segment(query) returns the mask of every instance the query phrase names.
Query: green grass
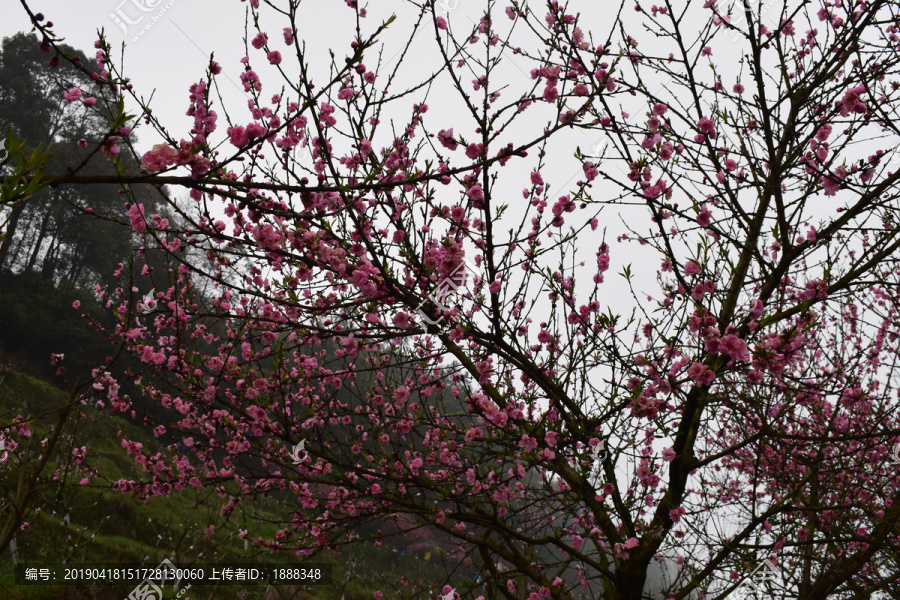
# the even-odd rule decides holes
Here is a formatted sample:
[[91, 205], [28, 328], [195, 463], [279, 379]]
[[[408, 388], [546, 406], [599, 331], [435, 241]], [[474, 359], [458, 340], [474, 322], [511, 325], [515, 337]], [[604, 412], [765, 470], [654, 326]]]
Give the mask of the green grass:
[[[21, 562], [59, 562], [70, 556], [69, 564], [147, 562], [156, 564], [176, 547], [183, 567], [194, 561], [202, 550], [205, 554], [198, 562], [208, 563], [251, 562], [237, 533], [241, 528], [252, 527], [251, 537], [271, 539], [279, 526], [274, 522], [289, 520], [292, 511], [261, 499], [245, 499], [247, 513], [262, 516], [261, 521], [249, 522], [237, 516], [223, 524], [219, 512], [223, 501], [209, 489], [187, 489], [141, 503], [103, 485], [121, 478], [140, 480], [143, 475], [121, 446], [120, 433], [143, 444], [145, 450], [156, 448], [158, 442], [148, 431], [106, 411], [83, 407], [84, 417], [77, 424], [78, 445], [88, 446], [88, 464], [98, 469], [101, 478], [92, 478], [89, 486], [77, 485], [83, 475], [69, 472], [65, 486], [44, 482], [31, 504], [42, 508], [40, 517], [29, 516], [30, 528], [16, 535]], [[313, 560], [332, 562], [334, 582], [344, 585], [343, 600], [372, 600], [375, 590], [382, 589], [386, 595], [399, 580], [429, 580], [435, 586], [446, 581], [435, 551], [431, 562], [400, 554], [367, 542], [320, 555]], [[0, 422], [7, 422], [17, 414], [50, 416], [33, 427], [33, 438], [40, 439], [47, 430], [55, 409], [65, 403], [68, 394], [44, 381], [19, 373], [7, 371], [0, 389]], [[16, 600], [69, 599], [122, 600], [131, 590], [116, 586], [15, 586], [9, 554], [4, 547], [0, 564], [0, 597]], [[266, 586], [219, 586], [194, 586], [178, 600], [293, 598], [300, 600], [341, 600], [341, 590], [335, 586], [306, 586], [283, 595], [266, 594]], [[292, 553], [262, 555], [261, 562], [298, 562]], [[0, 491], [8, 493], [16, 478], [0, 476]], [[210, 523], [218, 523], [214, 534], [209, 541], [203, 532]], [[55, 467], [53, 458], [41, 474], [49, 478]], [[63, 502], [69, 511], [70, 523], [63, 523]], [[176, 597], [170, 589], [165, 599]]]

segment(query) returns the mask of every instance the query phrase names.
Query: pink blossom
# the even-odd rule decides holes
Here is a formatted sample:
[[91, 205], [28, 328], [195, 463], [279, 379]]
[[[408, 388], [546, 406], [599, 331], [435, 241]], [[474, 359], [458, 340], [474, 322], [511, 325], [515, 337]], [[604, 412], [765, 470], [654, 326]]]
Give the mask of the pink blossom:
[[437, 137], [441, 144], [446, 148], [452, 151], [456, 150], [459, 144], [454, 138], [453, 128], [449, 128], [451, 129], [443, 130], [443, 129], [438, 132]]
[[78, 100], [82, 97], [82, 93], [80, 89], [76, 88], [73, 88], [63, 93], [66, 103], [66, 104], [70, 104]]
[[448, 26], [447, 22], [443, 17], [437, 16], [439, 17], [436, 17], [435, 21], [437, 28], [442, 30], [446, 30]]
[[241, 126], [235, 126], [227, 129], [230, 140], [233, 145], [239, 148], [249, 144], [249, 135], [247, 135], [245, 128]]
[[292, 29], [289, 27], [285, 27], [283, 30], [283, 34], [285, 45], [290, 46], [292, 45], [294, 40], [293, 35]]
[[701, 268], [696, 262], [691, 260], [686, 263], [684, 269], [685, 273], [690, 274], [697, 274], [701, 273]]
[[659, 157], [663, 160], [667, 161], [671, 158], [674, 153], [674, 147], [671, 142], [667, 141], [660, 145], [658, 152]]
[[547, 85], [544, 90], [543, 95], [543, 99], [548, 102], [554, 102], [559, 97], [558, 91], [555, 85]]
[[716, 132], [715, 124], [712, 120], [707, 117], [703, 117], [698, 121], [697, 125], [700, 132], [707, 135], [710, 138], [715, 139], [717, 135]]
[[179, 155], [179, 151], [166, 144], [157, 144], [149, 151], [143, 155], [141, 167], [145, 170], [152, 173], [162, 171], [176, 163]]
[[697, 224], [703, 227], [708, 227], [711, 222], [711, 214], [712, 214], [707, 205], [702, 205], [699, 213], [697, 217]]
[[405, 403], [410, 397], [410, 392], [409, 388], [405, 385], [400, 386], [394, 390], [394, 398], [401, 403]]
[[687, 369], [687, 374], [696, 384], [703, 386], [708, 386], [713, 382], [717, 375], [707, 366], [697, 362], [695, 362]]
[[833, 129], [831, 125], [826, 123], [821, 126], [817, 131], [815, 136], [818, 141], [826, 141], [829, 137]]
[[272, 65], [279, 65], [282, 61], [282, 56], [280, 52], [276, 50], [274, 50], [268, 53], [267, 57], [269, 61]]
[[859, 114], [865, 113], [867, 109], [866, 104], [860, 99], [860, 95], [866, 92], [866, 88], [863, 83], [858, 86], [849, 88], [845, 93], [843, 97], [837, 104], [840, 105], [840, 112], [841, 116], [847, 117], [851, 112]]
[[401, 312], [394, 315], [392, 320], [395, 326], [399, 328], [404, 329], [409, 327], [410, 323], [409, 315], [405, 312]]
[[467, 146], [466, 151], [466, 156], [471, 159], [475, 160], [484, 155], [484, 144], [478, 143], [472, 143]]
[[253, 70], [248, 70], [241, 73], [239, 77], [244, 87], [244, 91], [248, 92], [254, 90], [258, 92], [262, 92], [262, 86], [258, 76]]
[[259, 49], [263, 48], [267, 41], [267, 35], [261, 32], [255, 36], [251, 42], [254, 48]]
[[518, 445], [522, 448], [527, 452], [530, 452], [537, 448], [538, 444], [536, 440], [532, 437], [526, 434], [525, 433], [520, 440]]
[[267, 132], [266, 128], [261, 124], [257, 122], [252, 122], [247, 125], [246, 130], [247, 136], [251, 139], [258, 139], [263, 137]]
[[118, 136], [109, 136], [101, 143], [101, 150], [107, 160], [118, 155], [120, 151], [118, 144], [122, 141], [122, 137]]
[[135, 232], [140, 233], [146, 229], [146, 224], [144, 218], [144, 208], [143, 204], [132, 204], [126, 214], [130, 217], [130, 223]]
[[746, 342], [733, 334], [729, 334], [721, 338], [718, 342], [718, 353], [727, 355], [737, 361], [749, 361], [750, 357]]

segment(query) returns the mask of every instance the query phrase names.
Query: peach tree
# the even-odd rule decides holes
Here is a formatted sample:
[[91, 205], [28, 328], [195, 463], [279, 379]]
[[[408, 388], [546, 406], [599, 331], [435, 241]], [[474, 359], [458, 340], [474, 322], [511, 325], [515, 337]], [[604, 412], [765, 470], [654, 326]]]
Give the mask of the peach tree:
[[[84, 151], [137, 156], [143, 170], [105, 178], [70, 173], [47, 182], [119, 184], [140, 246], [136, 260], [120, 268], [121, 287], [96, 291], [119, 314], [118, 337], [165, 385], [147, 385], [141, 400], [122, 394], [113, 376], [96, 372], [106, 407], [138, 419], [150, 403], [169, 416], [144, 419], [168, 449], [151, 453], [127, 438], [121, 444], [147, 472], [144, 481], [119, 480], [114, 487], [140, 498], [172, 495], [187, 487], [213, 486], [230, 513], [248, 497], [270, 495], [293, 512], [274, 536], [249, 539], [256, 548], [313, 556], [320, 549], [388, 535], [379, 522], [403, 523], [391, 531], [432, 531], [480, 575], [424, 591], [427, 597], [667, 599], [736, 597], [754, 588], [778, 598], [859, 598], [900, 596], [900, 428], [897, 394], [900, 193], [898, 189], [898, 7], [884, 0], [619, 4], [504, 1], [407, 3], [396, 20], [384, 6], [345, 0], [346, 43], [323, 52], [306, 42], [323, 7], [294, 0], [249, 0], [241, 64], [210, 63], [183, 97], [193, 127], [177, 135], [163, 125], [124, 73], [104, 35], [96, 41], [95, 88], [69, 90], [67, 98], [120, 107], [104, 143]], [[129, 196], [130, 185], [152, 183], [180, 221], [165, 219]], [[231, 74], [240, 81], [247, 107], [233, 106], [220, 83]], [[141, 252], [167, 252], [169, 270], [141, 265]], [[159, 137], [152, 149], [137, 150], [130, 136], [137, 129]], [[144, 300], [134, 293], [134, 279], [153, 280], [157, 298]], [[51, 52], [58, 38], [22, 0]], [[423, 591], [400, 583], [375, 597], [410, 597]], [[383, 54], [404, 26], [396, 63]]]

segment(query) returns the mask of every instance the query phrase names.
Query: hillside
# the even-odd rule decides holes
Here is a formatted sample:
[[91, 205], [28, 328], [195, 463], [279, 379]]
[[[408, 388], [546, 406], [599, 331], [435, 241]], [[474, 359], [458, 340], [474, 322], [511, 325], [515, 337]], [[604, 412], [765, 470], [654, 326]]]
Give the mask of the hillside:
[[[66, 562], [69, 567], [94, 563], [154, 563], [173, 555], [180, 559], [172, 561], [183, 569], [195, 563], [293, 562], [290, 553], [266, 554], [238, 537], [241, 529], [251, 530], [250, 538], [273, 536], [279, 520], [289, 517], [290, 509], [272, 500], [247, 500], [245, 512], [264, 515], [266, 519], [250, 523], [242, 510], [236, 510], [227, 521], [220, 516], [222, 502], [211, 489], [184, 489], [164, 498], [152, 498], [142, 504], [109, 488], [109, 484], [121, 478], [141, 480], [141, 473], [120, 445], [120, 433], [152, 450], [157, 444], [155, 437], [124, 419], [95, 408], [83, 407], [83, 417], [77, 422], [77, 436], [87, 447], [86, 465], [97, 470], [89, 485], [79, 485], [80, 475], [70, 469], [62, 487], [58, 482], [48, 482], [56, 465], [47, 464], [42, 473], [43, 482], [32, 505], [41, 507], [40, 515], [27, 517], [28, 527], [16, 535], [19, 558], [22, 563]], [[370, 600], [378, 589], [386, 591], [403, 582], [429, 581], [433, 590], [443, 581], [438, 548], [419, 557], [389, 547], [362, 542], [354, 547], [323, 553], [310, 560], [332, 563], [333, 585], [277, 590], [263, 586], [193, 586], [183, 598], [214, 598], [250, 600], [256, 598], [293, 598], [313, 600]], [[0, 389], [0, 407], [4, 414], [48, 414], [65, 402], [66, 393], [39, 379], [16, 371], [5, 371]], [[120, 599], [131, 590], [120, 586], [15, 586], [11, 559], [0, 561], [0, 589], [4, 598], [12, 600], [65, 599]], [[18, 478], [10, 459], [1, 485], [5, 496], [9, 495]], [[47, 429], [36, 425], [31, 438], [39, 438]], [[213, 523], [216, 530], [207, 538], [206, 529]]]

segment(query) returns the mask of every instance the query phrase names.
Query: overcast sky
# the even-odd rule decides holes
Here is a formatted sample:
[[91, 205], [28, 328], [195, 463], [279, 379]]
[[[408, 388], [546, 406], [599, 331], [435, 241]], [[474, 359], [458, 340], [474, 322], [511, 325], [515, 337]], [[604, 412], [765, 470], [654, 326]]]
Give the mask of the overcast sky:
[[[280, 90], [281, 83], [261, 50], [244, 47], [246, 3], [235, 0], [93, 0], [84, 3], [67, 0], [31, 0], [28, 5], [54, 23], [54, 30], [70, 45], [93, 55], [97, 29], [103, 27], [113, 47], [114, 62], [119, 60], [122, 40], [127, 41], [123, 68], [138, 94], [146, 98], [155, 93], [152, 105], [155, 115], [175, 138], [187, 138], [193, 118], [186, 116], [189, 86], [203, 78], [211, 52], [224, 69], [218, 83], [233, 122], [245, 124], [250, 120], [247, 99], [237, 76], [244, 70], [239, 60], [248, 53], [253, 67], [262, 75], [264, 99]], [[314, 83], [323, 84], [328, 74], [330, 48], [341, 65], [350, 48], [355, 26], [352, 12], [342, 0], [305, 2], [296, 26], [308, 47]], [[430, 90], [421, 90], [398, 102], [395, 112], [387, 114], [407, 122], [413, 102], [427, 102], [430, 108], [424, 122], [430, 132], [454, 126], [457, 135], [475, 136], [473, 120], [463, 113], [464, 107], [446, 77]], [[575, 181], [584, 177], [579, 164], [573, 157], [577, 145], [587, 154], [605, 138], [596, 132], [563, 131], [550, 141], [543, 174], [555, 198], [571, 189]], [[368, 2], [368, 17], [361, 22], [365, 36], [394, 13], [398, 19], [383, 36], [382, 73], [401, 60], [397, 53], [409, 38], [417, 10], [402, 0]], [[402, 63], [395, 90], [420, 82], [424, 74], [438, 69], [442, 60], [430, 25], [415, 35], [413, 48]], [[528, 174], [538, 163], [536, 149], [527, 159], [510, 161], [495, 189], [496, 196], [521, 201], [521, 189], [529, 185]], [[536, 64], [506, 52], [499, 75], [509, 87], [504, 92], [507, 102], [530, 90], [532, 81], [528, 73]], [[582, 16], [584, 27], [594, 33], [596, 44], [606, 39], [612, 25], [608, 5], [582, 0], [570, 3]], [[536, 105], [525, 118], [519, 118], [503, 140], [518, 143], [537, 137], [556, 115]], [[479, 19], [485, 0], [444, 0], [449, 11], [439, 6], [438, 12], [447, 15], [455, 32], [466, 30]], [[296, 59], [289, 56], [280, 35], [286, 19], [263, 6], [261, 24], [269, 36], [271, 46], [283, 50], [285, 72], [296, 72]], [[24, 10], [17, 1], [12, 1], [0, 28], [0, 37], [31, 29]], [[161, 140], [151, 128], [144, 126], [137, 129], [140, 152]], [[614, 212], [607, 210], [600, 222], [610, 228], [609, 241], [624, 230]], [[599, 243], [599, 234], [585, 239], [583, 259], [590, 266]], [[625, 300], [620, 308], [628, 308], [627, 287], [608, 276], [607, 288], [620, 287], [609, 297]], [[534, 53], [534, 37], [522, 27], [517, 42]], [[216, 141], [224, 137], [227, 126], [220, 106], [216, 106], [220, 121]], [[371, 70], [378, 58], [371, 50], [365, 61]], [[461, 190], [455, 184], [444, 189], [457, 198]], [[619, 271], [623, 263], [612, 256], [612, 271]], [[499, 9], [495, 19], [508, 23], [506, 15]], [[381, 127], [381, 135], [390, 135], [390, 127]], [[149, 25], [137, 42], [131, 39]], [[457, 151], [454, 164], [460, 165], [461, 151]], [[389, 145], [390, 136], [375, 142]], [[137, 6], [152, 7], [142, 12]]]

